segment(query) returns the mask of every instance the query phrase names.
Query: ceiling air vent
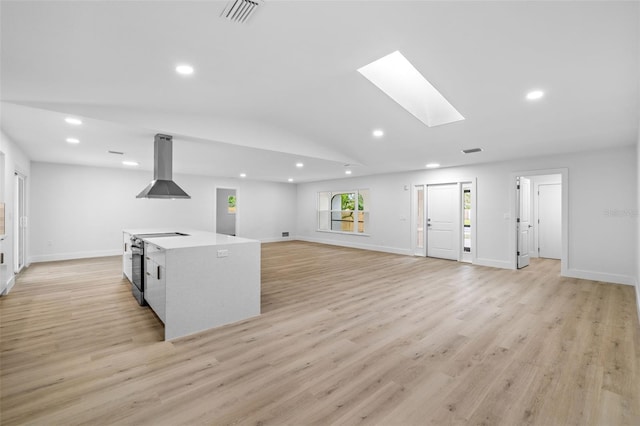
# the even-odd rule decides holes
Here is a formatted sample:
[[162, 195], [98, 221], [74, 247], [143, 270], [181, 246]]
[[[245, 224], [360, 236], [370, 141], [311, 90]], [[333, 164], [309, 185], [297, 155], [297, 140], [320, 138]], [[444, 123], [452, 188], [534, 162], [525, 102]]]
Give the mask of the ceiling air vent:
[[241, 23], [245, 23], [254, 12], [261, 3], [260, 0], [230, 0], [225, 7], [221, 15], [222, 18], [235, 22]]
[[483, 149], [481, 148], [471, 148], [473, 149], [468, 149], [462, 150], [462, 153], [467, 154], [475, 153], [483, 151]]

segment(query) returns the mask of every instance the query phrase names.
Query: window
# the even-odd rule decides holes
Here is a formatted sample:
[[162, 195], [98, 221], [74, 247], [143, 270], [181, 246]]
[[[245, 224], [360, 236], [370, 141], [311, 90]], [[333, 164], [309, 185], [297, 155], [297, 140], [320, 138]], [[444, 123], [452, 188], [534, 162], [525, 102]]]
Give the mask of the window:
[[227, 201], [227, 206], [228, 214], [235, 214], [236, 212], [236, 196], [234, 195], [229, 195]]
[[463, 191], [463, 251], [469, 253], [471, 252], [471, 188], [464, 188]]
[[318, 192], [318, 230], [323, 231], [359, 234], [364, 235], [368, 228], [369, 214], [368, 210], [369, 200], [369, 190], [365, 189], [341, 192]]

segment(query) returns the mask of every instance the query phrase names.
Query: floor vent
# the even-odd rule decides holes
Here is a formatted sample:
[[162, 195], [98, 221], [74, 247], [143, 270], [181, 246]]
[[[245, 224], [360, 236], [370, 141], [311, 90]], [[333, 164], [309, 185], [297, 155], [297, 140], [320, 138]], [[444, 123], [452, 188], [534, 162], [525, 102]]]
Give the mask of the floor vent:
[[225, 7], [221, 15], [222, 18], [232, 21], [232, 22], [245, 23], [255, 11], [261, 3], [260, 0], [230, 0]]
[[282, 232], [282, 237], [289, 237], [289, 232]]

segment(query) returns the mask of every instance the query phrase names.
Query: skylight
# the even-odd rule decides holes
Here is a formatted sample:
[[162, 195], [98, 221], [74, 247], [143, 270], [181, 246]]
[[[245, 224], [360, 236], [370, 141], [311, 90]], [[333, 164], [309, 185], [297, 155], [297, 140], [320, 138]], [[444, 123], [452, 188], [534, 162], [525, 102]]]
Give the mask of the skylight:
[[426, 80], [423, 76], [398, 50], [388, 55], [358, 69], [360, 73], [400, 105], [429, 127], [432, 127], [465, 119], [448, 101], [447, 101], [437, 89]]

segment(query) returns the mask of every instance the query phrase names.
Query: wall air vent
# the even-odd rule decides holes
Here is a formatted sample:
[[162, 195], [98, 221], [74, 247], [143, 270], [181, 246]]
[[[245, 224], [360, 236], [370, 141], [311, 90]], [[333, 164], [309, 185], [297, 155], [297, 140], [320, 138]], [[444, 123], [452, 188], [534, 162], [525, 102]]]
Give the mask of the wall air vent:
[[109, 150], [108, 153], [118, 155], [124, 155], [124, 152], [116, 151]]
[[475, 153], [483, 151], [483, 149], [481, 148], [471, 148], [473, 149], [468, 149], [462, 150], [462, 153], [467, 154]]
[[232, 21], [232, 22], [245, 23], [255, 11], [261, 3], [261, 0], [230, 0], [225, 7], [221, 15], [222, 18]]

